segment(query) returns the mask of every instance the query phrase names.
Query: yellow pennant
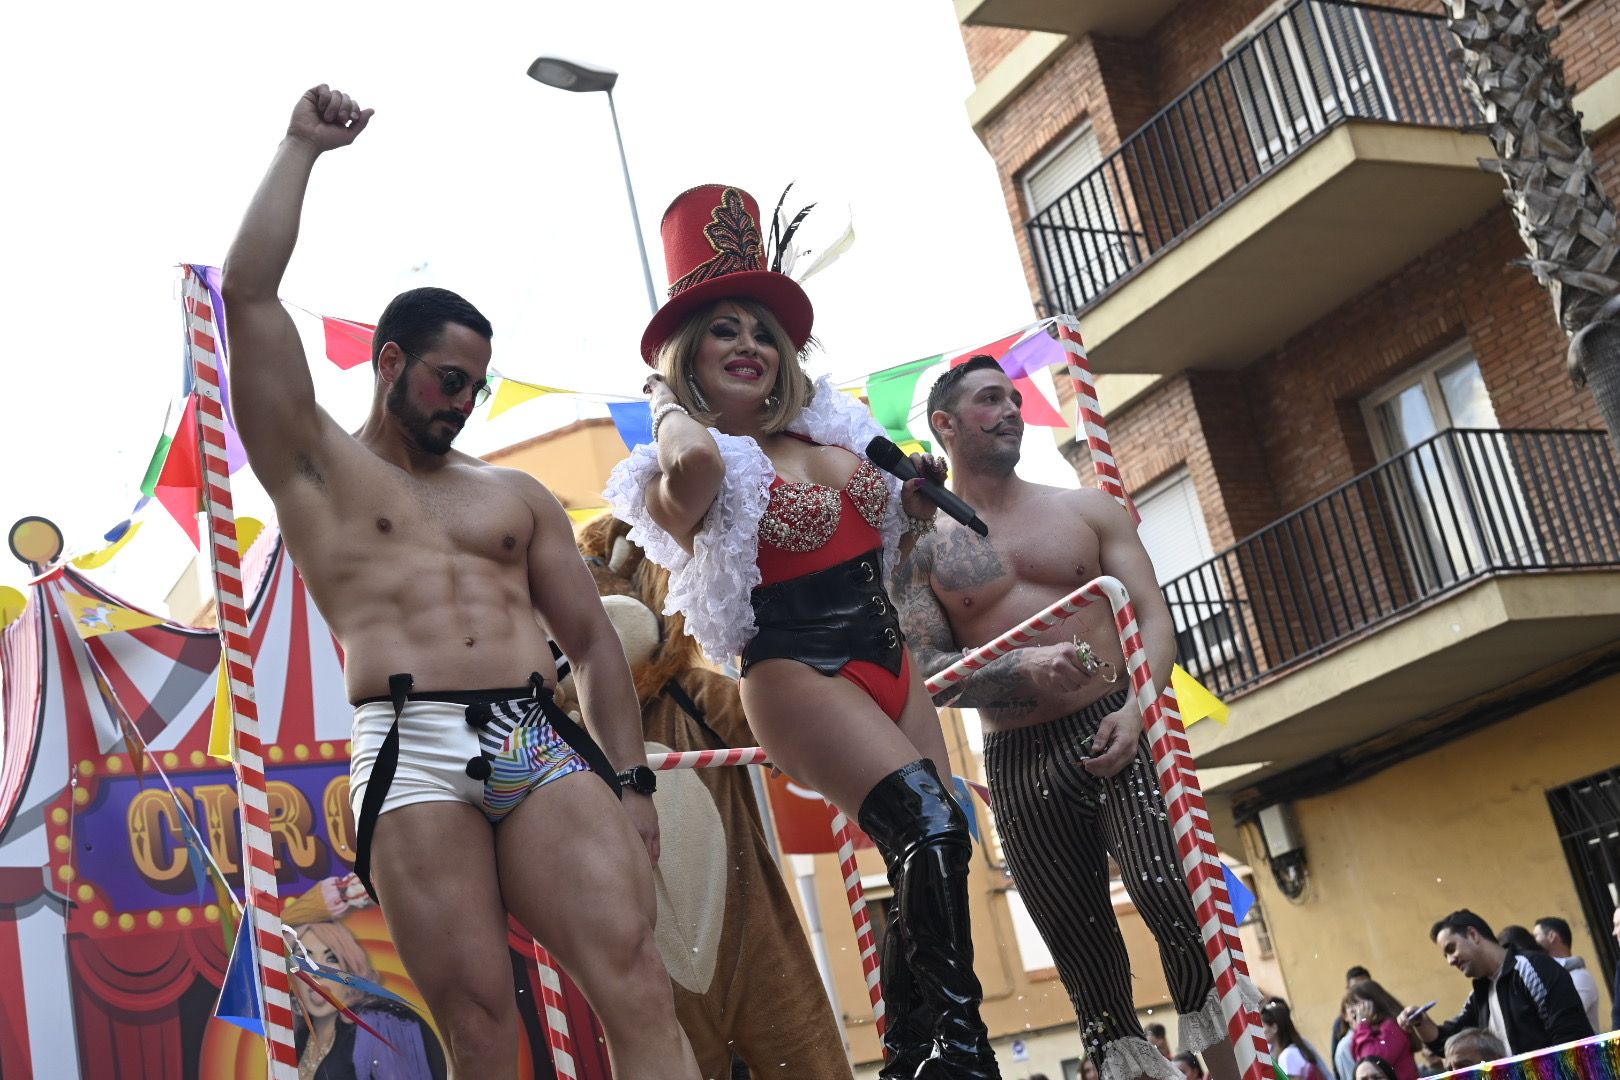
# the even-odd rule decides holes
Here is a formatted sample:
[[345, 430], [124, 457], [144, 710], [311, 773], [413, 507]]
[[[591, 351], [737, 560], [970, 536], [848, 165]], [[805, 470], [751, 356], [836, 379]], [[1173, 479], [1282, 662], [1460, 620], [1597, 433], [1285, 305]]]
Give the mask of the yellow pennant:
[[1189, 728], [1203, 719], [1211, 718], [1224, 725], [1229, 721], [1230, 708], [1177, 663], [1173, 668], [1171, 678], [1184, 728]]
[[208, 744], [208, 755], [220, 760], [234, 761], [234, 720], [226, 662], [222, 655], [216, 685], [216, 693]]
[[0, 628], [8, 626], [22, 615], [27, 605], [27, 597], [21, 591], [9, 586], [0, 586]]
[[65, 590], [62, 595], [72, 612], [75, 628], [83, 639], [108, 633], [131, 630], [161, 624], [164, 620], [156, 616], [110, 604], [104, 601]]
[[488, 418], [492, 419], [504, 412], [527, 401], [552, 393], [570, 393], [571, 391], [519, 382], [503, 377], [496, 390], [488, 412]]
[[590, 521], [604, 513], [608, 512], [608, 507], [587, 507], [567, 508], [567, 514], [575, 524], [582, 524]]
[[99, 550], [76, 557], [70, 561], [74, 566], [81, 569], [95, 569], [105, 565], [131, 541], [143, 523], [135, 522], [129, 526], [118, 540]]

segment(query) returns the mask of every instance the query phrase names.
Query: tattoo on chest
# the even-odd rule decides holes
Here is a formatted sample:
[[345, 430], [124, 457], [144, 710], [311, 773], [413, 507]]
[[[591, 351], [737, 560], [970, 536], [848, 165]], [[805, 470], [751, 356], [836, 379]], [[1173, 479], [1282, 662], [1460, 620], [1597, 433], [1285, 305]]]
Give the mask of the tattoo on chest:
[[965, 529], [953, 530], [932, 548], [931, 554], [934, 574], [941, 586], [948, 591], [962, 591], [982, 585], [1004, 576], [1007, 570], [999, 554], [991, 542]]

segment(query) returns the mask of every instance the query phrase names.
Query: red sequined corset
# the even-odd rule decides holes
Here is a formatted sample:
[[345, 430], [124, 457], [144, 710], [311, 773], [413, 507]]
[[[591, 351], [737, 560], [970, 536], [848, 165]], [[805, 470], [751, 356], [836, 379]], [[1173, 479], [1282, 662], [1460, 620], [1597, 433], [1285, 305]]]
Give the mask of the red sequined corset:
[[880, 527], [888, 507], [889, 491], [882, 474], [864, 458], [842, 490], [811, 483], [784, 482], [779, 476], [772, 481], [770, 501], [759, 523], [758, 565], [765, 585], [837, 565], [882, 545]]

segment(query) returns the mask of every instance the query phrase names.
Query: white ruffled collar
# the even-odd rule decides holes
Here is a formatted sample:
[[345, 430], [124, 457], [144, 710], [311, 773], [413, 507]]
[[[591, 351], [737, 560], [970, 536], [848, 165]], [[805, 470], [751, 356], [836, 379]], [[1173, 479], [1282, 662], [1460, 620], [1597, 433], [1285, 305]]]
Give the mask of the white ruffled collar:
[[[758, 526], [769, 500], [770, 486], [776, 475], [769, 458], [752, 437], [728, 435], [710, 428], [725, 465], [725, 481], [694, 537], [690, 555], [652, 519], [645, 502], [645, 489], [658, 473], [656, 448], [643, 444], [614, 469], [605, 494], [616, 515], [632, 526], [627, 537], [672, 574], [665, 613], [684, 612], [688, 629], [710, 660], [721, 664], [740, 654], [757, 629], [748, 594], [762, 582], [758, 566]], [[884, 432], [861, 402], [837, 390], [825, 376], [815, 382], [810, 402], [787, 429], [822, 444], [840, 446], [862, 456], [869, 441]], [[886, 573], [892, 574], [902, 530], [899, 480], [885, 474], [891, 497], [881, 529]]]

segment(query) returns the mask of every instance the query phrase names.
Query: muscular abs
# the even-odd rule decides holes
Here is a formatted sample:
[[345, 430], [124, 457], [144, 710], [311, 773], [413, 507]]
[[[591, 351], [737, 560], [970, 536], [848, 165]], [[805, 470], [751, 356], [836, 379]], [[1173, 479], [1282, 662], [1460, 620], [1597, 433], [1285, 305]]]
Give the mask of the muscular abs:
[[345, 654], [345, 676], [351, 700], [386, 693], [389, 674], [410, 671], [419, 690], [522, 686], [532, 670], [553, 678], [549, 648], [533, 613], [528, 576], [528, 557], [536, 526], [530, 507], [496, 471], [457, 454], [431, 477], [413, 477], [351, 442], [325, 470], [302, 470], [276, 501], [289, 550]]
[[[942, 525], [936, 534], [923, 540], [905, 577], [916, 576], [913, 586], [932, 589], [958, 651], [986, 643], [1099, 575], [1099, 542], [1083, 515], [1067, 508], [1054, 515], [1048, 505], [990, 522], [992, 540], [957, 525]], [[990, 731], [1037, 724], [1076, 711], [1113, 689], [1099, 680], [1071, 694], [1037, 694], [1012, 667], [1000, 674], [990, 669], [973, 675], [973, 689], [969, 697]], [[1070, 642], [1077, 635], [1123, 671], [1121, 651], [1108, 606], [1099, 604], [1037, 637], [1035, 644]]]

